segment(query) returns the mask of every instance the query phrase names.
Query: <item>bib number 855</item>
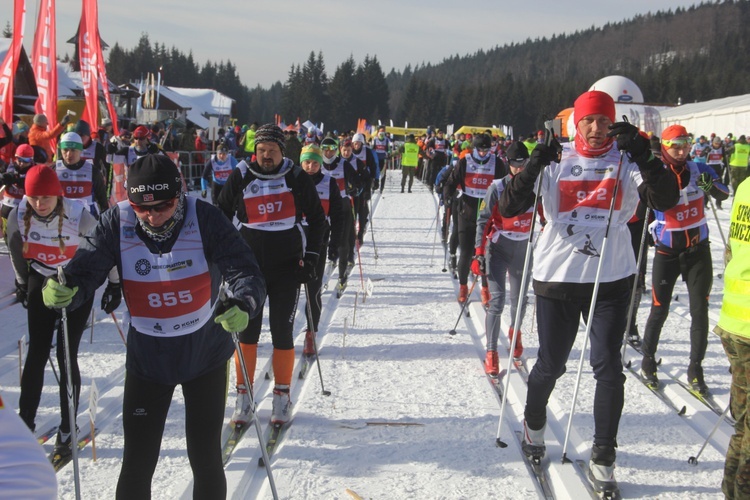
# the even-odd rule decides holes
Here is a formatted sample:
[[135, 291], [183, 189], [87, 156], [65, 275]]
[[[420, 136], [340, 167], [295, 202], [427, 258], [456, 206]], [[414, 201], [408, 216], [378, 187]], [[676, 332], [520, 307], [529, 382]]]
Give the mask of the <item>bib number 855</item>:
[[154, 308], [165, 306], [174, 306], [180, 303], [186, 304], [192, 302], [193, 298], [189, 290], [185, 290], [177, 292], [152, 293], [148, 295], [149, 305]]

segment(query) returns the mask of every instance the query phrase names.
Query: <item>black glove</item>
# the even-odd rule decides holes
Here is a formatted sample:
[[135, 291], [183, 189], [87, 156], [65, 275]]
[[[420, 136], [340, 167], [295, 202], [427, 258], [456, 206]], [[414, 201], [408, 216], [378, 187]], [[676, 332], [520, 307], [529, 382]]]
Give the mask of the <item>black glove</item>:
[[296, 277], [299, 283], [308, 283], [316, 278], [316, 266], [318, 258], [317, 254], [308, 251], [300, 262], [300, 266], [296, 271]]
[[379, 179], [376, 178], [372, 180], [372, 190], [375, 191], [379, 189]]
[[616, 138], [618, 150], [627, 152], [632, 160], [642, 157], [646, 153], [650, 153], [650, 141], [645, 135], [641, 134], [638, 128], [627, 122], [618, 122], [609, 126], [610, 131], [607, 136]]
[[201, 196], [201, 198], [205, 199], [207, 196], [207, 192], [206, 190], [202, 190], [200, 194]]
[[339, 250], [337, 246], [329, 246], [328, 251], [328, 260], [336, 262], [339, 258]]
[[0, 175], [0, 185], [11, 185], [15, 183], [18, 178], [17, 174], [16, 174], [12, 172], [7, 172]]
[[549, 165], [550, 163], [559, 161], [562, 148], [559, 142], [554, 137], [549, 145], [538, 143], [532, 152], [526, 169], [536, 177], [544, 167]]
[[703, 172], [699, 177], [696, 182], [698, 187], [708, 194], [713, 186], [713, 179], [708, 172]]
[[16, 281], [15, 283], [16, 289], [16, 299], [26, 310], [28, 307], [28, 284], [22, 284]]
[[66, 114], [62, 119], [60, 123], [64, 126], [68, 125], [70, 122], [72, 118], [71, 115], [66, 113]]
[[101, 309], [107, 314], [114, 312], [118, 308], [121, 303], [122, 297], [121, 289], [119, 283], [115, 283], [109, 282], [102, 296], [101, 303]]

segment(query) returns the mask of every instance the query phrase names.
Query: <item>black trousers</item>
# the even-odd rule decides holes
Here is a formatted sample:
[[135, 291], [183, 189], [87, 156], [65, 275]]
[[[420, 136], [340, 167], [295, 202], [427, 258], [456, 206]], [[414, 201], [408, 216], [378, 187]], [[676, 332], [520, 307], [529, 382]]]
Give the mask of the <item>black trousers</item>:
[[356, 235], [354, 223], [354, 211], [351, 198], [347, 196], [342, 202], [342, 230], [339, 249], [339, 279], [344, 282], [346, 278], [346, 269], [349, 262], [354, 262], [355, 239]]
[[668, 315], [673, 291], [677, 278], [681, 275], [687, 285], [691, 318], [690, 337], [691, 344], [690, 361], [699, 363], [704, 359], [708, 340], [708, 298], [712, 284], [712, 262], [708, 240], [681, 253], [667, 253], [662, 249], [657, 248], [654, 257], [652, 267], [652, 307], [646, 324], [642, 347], [645, 355], [654, 357], [657, 349], [661, 331]]
[[[29, 428], [33, 429], [44, 383], [44, 370], [50, 355], [53, 338], [60, 319], [60, 312], [47, 308], [42, 301], [42, 288], [46, 277], [31, 269], [28, 281], [28, 306], [27, 317], [29, 333], [29, 346], [21, 381], [21, 390], [19, 402], [19, 414]], [[71, 370], [73, 385], [74, 403], [77, 411], [80, 393], [81, 379], [77, 357], [80, 341], [93, 304], [93, 297], [74, 311], [67, 312]], [[59, 394], [61, 414], [60, 431], [70, 432], [67, 392], [67, 375], [64, 352], [64, 337], [61, 330], [57, 343], [57, 360], [59, 368]]]
[[[627, 304], [629, 299], [628, 286], [624, 286], [606, 299], [600, 296], [596, 303], [590, 334], [590, 362], [596, 382], [594, 401], [594, 444], [602, 446], [616, 446], [616, 439], [624, 401], [624, 377], [620, 350], [626, 323]], [[565, 373], [566, 363], [578, 332], [581, 319], [589, 316], [590, 298], [568, 301], [553, 299], [536, 295], [536, 308], [539, 336], [538, 359], [529, 376], [525, 413], [526, 422], [533, 429], [541, 429], [546, 422], [546, 407], [557, 379]], [[569, 395], [560, 395], [560, 400], [569, 401]]]
[[476, 221], [476, 213], [463, 213], [458, 215], [458, 245], [460, 252], [457, 265], [457, 272], [460, 285], [466, 285], [468, 281], [468, 276], [472, 260], [475, 253]]
[[[309, 294], [305, 301], [309, 301], [313, 324], [310, 324], [310, 319], [305, 310], [309, 330], [317, 332], [319, 320], [321, 315], [322, 301], [322, 287], [325, 270], [328, 263], [326, 256], [330, 237], [330, 227], [327, 227], [324, 233], [323, 243], [319, 253], [319, 258], [316, 267], [316, 278], [307, 283], [307, 290]], [[302, 285], [303, 289], [306, 286]]]
[[[166, 419], [176, 385], [164, 385], [143, 379], [128, 371], [124, 388], [123, 409], [124, 446], [122, 464], [116, 495], [117, 499], [147, 499], [151, 497], [151, 483], [158, 459]], [[194, 478], [193, 499], [225, 499], [227, 489], [222, 460], [221, 437], [224, 417], [226, 388], [228, 379], [226, 363], [193, 380], [181, 384], [185, 401], [185, 427], [187, 452]]]

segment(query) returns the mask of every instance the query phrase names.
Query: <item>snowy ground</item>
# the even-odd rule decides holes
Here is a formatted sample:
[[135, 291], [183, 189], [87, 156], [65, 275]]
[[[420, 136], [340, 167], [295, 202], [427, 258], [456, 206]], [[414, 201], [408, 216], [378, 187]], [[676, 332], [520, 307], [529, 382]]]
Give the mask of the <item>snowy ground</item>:
[[[417, 183], [413, 194], [400, 194], [395, 174], [390, 177], [383, 196], [375, 201], [374, 230], [378, 258], [376, 260], [370, 231], [361, 252], [363, 277], [373, 285], [372, 295], [364, 299], [359, 287], [359, 269], [354, 270], [347, 293], [338, 301], [327, 291], [319, 341], [323, 382], [332, 395], [324, 397], [315, 367], [304, 380], [293, 381], [294, 421], [271, 463], [280, 498], [435, 498], [535, 498], [539, 491], [524, 463], [513, 431], [520, 429], [525, 391], [523, 381], [514, 370], [500, 437], [511, 446], [502, 449], [495, 446], [501, 402], [483, 374], [483, 311], [472, 304], [470, 318], [461, 318], [455, 337], [448, 334], [458, 318], [457, 285], [442, 270], [444, 254], [434, 229], [436, 203], [425, 187]], [[719, 498], [724, 453], [731, 428], [724, 422], [694, 468], [686, 459], [696, 454], [718, 417], [671, 383], [670, 395], [688, 406], [686, 416], [679, 416], [627, 372], [626, 403], [620, 427], [617, 476], [625, 498]], [[87, 427], [88, 387], [94, 379], [100, 391], [95, 462], [90, 445], [80, 455], [83, 498], [114, 498], [123, 444], [120, 410], [125, 348], [111, 318], [96, 310], [93, 344], [86, 333], [79, 354], [84, 385], [78, 423]], [[557, 384], [549, 410], [547, 465], [557, 498], [580, 498], [587, 494], [573, 465], [560, 463], [582, 340], [581, 334], [564, 375]], [[185, 452], [182, 399], [178, 389], [170, 411], [152, 489], [154, 499], [190, 498], [191, 473]], [[254, 431], [249, 430], [226, 469], [231, 498], [271, 498], [264, 469], [256, 467], [260, 453]], [[16, 305], [1, 309], [3, 323], [0, 344], [0, 391], [12, 406], [18, 400], [19, 366], [17, 343], [26, 330], [25, 310]], [[685, 286], [678, 282], [678, 297], [663, 332], [659, 352], [664, 370], [682, 374], [687, 366], [689, 345]], [[567, 457], [588, 459], [592, 432], [593, 377], [585, 362]], [[704, 366], [707, 382], [722, 404], [728, 403], [730, 376], [719, 340], [712, 333]], [[270, 382], [263, 382], [270, 348], [269, 335], [263, 334], [256, 379], [259, 414], [265, 427], [270, 410]], [[49, 368], [36, 426], [41, 431], [56, 421], [59, 410], [53, 375]], [[536, 352], [532, 304], [523, 327], [527, 368], [532, 369]], [[0, 305], [13, 284], [8, 256], [0, 255]], [[74, 498], [72, 465], [58, 474], [61, 498]], [[715, 277], [711, 306], [711, 327], [717, 321], [723, 281]], [[714, 276], [722, 272], [720, 244], [713, 244]], [[646, 297], [637, 312], [641, 332], [649, 309]], [[713, 239], [720, 242], [714, 218], [708, 213]], [[637, 369], [641, 360], [631, 348], [626, 353]], [[718, 213], [724, 227], [728, 227], [728, 208]], [[227, 419], [234, 405], [233, 389], [228, 396]], [[302, 330], [302, 318], [298, 318], [296, 332]]]

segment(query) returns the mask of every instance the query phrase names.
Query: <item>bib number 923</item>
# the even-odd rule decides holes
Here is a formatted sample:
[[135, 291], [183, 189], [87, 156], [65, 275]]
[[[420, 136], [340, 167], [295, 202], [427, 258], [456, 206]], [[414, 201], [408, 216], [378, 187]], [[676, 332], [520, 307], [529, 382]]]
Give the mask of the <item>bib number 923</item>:
[[186, 304], [192, 302], [193, 298], [189, 290], [184, 290], [182, 291], [174, 292], [152, 293], [148, 294], [148, 299], [149, 305], [153, 308], [158, 308], [164, 306], [170, 307], [173, 306], [178, 305], [178, 303]]

